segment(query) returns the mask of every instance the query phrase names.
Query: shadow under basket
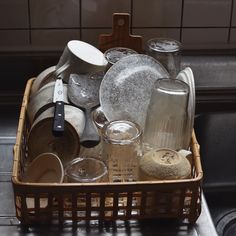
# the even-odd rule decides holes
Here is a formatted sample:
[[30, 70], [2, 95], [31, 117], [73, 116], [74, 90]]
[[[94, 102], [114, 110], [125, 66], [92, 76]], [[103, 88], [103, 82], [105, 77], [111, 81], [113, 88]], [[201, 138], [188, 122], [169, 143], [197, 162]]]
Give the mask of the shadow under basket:
[[85, 184], [75, 183], [63, 183], [59, 184], [51, 183], [26, 183], [21, 180], [27, 158], [27, 137], [29, 130], [29, 124], [27, 120], [26, 112], [31, 88], [34, 78], [27, 81], [26, 87], [21, 109], [18, 127], [16, 142], [14, 149], [14, 160], [12, 178], [14, 193], [16, 211], [16, 215], [22, 224], [45, 223], [56, 222], [60, 224], [68, 220], [75, 223], [81, 220], [117, 220], [165, 218], [169, 218], [187, 221], [190, 223], [195, 223], [201, 212], [201, 203], [202, 181], [203, 174], [201, 164], [199, 152], [199, 145], [193, 132], [191, 140], [191, 150], [193, 154], [192, 165], [192, 175], [190, 179], [176, 180], [127, 182], [119, 183], [89, 183]]

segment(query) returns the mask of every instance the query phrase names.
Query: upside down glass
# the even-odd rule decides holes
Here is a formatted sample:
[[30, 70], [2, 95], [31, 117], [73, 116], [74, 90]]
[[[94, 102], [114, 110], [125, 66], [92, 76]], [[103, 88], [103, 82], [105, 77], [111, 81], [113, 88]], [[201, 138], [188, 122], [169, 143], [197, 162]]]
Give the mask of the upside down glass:
[[126, 56], [132, 55], [133, 54], [137, 54], [137, 52], [132, 49], [123, 47], [113, 47], [104, 52], [104, 56], [107, 61], [108, 61], [107, 70], [118, 61], [122, 58]]
[[146, 44], [146, 54], [153, 57], [161, 63], [169, 73], [171, 78], [176, 78], [176, 77], [180, 70], [181, 58], [181, 54], [182, 46], [180, 42], [176, 40], [168, 38], [154, 38], [149, 40], [148, 40]]
[[109, 182], [127, 182], [134, 181], [138, 180], [138, 173], [139, 169], [138, 166], [139, 158], [142, 152], [141, 150], [142, 146], [142, 133], [139, 126], [131, 121], [121, 120], [111, 121], [105, 125], [102, 129], [102, 139], [103, 143], [102, 158], [107, 162], [108, 170]]
[[187, 115], [187, 111], [189, 92], [189, 86], [185, 83], [179, 80], [175, 80], [168, 78], [158, 79], [155, 83], [148, 108], [146, 120], [144, 130], [144, 135], [143, 140], [146, 151], [155, 148], [167, 148], [175, 150], [183, 149], [185, 138], [186, 133]]

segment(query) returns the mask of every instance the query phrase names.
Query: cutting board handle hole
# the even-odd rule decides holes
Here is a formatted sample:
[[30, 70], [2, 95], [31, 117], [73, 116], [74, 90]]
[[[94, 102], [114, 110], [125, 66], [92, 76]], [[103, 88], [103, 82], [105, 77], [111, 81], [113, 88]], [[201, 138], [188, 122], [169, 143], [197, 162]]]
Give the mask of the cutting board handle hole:
[[120, 26], [124, 26], [125, 22], [125, 20], [123, 19], [119, 19], [117, 22], [118, 25]]

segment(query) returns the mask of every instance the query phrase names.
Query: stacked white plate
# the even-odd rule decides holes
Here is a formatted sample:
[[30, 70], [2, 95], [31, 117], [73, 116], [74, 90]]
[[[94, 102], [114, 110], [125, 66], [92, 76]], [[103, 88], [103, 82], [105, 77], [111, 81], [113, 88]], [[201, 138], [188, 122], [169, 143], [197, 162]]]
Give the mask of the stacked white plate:
[[187, 67], [178, 73], [177, 79], [178, 79], [188, 84], [190, 89], [189, 92], [188, 112], [188, 120], [186, 133], [186, 137], [185, 146], [182, 148], [188, 149], [190, 144], [191, 137], [194, 125], [195, 107], [196, 100], [195, 89], [195, 85], [194, 76], [191, 68], [189, 67]]

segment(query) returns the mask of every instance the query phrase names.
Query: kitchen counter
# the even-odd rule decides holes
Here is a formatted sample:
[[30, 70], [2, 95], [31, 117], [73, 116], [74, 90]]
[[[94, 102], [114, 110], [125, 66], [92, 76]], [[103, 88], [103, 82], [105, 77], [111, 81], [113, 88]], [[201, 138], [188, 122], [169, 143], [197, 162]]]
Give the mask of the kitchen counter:
[[62, 226], [44, 226], [24, 227], [20, 225], [20, 223], [15, 216], [14, 195], [11, 183], [12, 160], [13, 158], [12, 149], [15, 142], [19, 114], [20, 108], [20, 104], [9, 104], [7, 105], [1, 105], [0, 128], [0, 190], [0, 235], [39, 235], [43, 234], [48, 235], [107, 235], [105, 236], [114, 235], [120, 236], [129, 235], [137, 236], [144, 235], [164, 235], [168, 236], [175, 235], [183, 236], [184, 235], [193, 236], [197, 235], [206, 236], [212, 236], [217, 235], [204, 197], [202, 199], [202, 212], [195, 225], [192, 226], [185, 223], [179, 223], [175, 221], [165, 220], [126, 221], [106, 222], [101, 225], [96, 221], [88, 223], [82, 221], [78, 223], [78, 227], [72, 227], [69, 221]]

